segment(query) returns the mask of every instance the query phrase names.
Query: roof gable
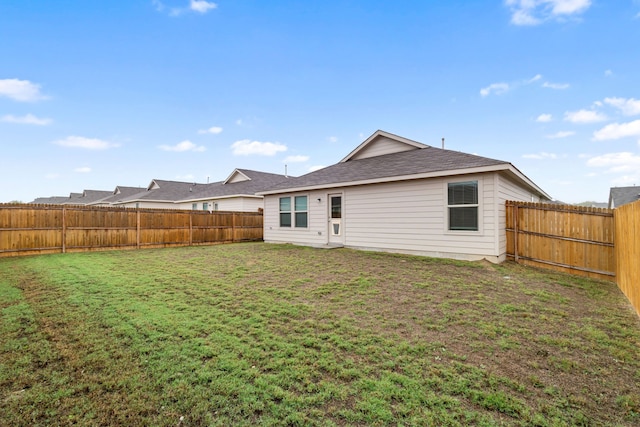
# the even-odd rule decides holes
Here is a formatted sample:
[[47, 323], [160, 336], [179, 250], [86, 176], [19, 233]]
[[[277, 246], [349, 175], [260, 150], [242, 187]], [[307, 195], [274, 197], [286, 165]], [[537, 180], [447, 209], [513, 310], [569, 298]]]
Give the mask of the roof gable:
[[341, 163], [349, 161], [362, 159], [384, 155], [424, 148], [428, 147], [427, 145], [402, 137], [380, 130], [374, 133], [339, 162]]
[[234, 183], [238, 182], [242, 182], [247, 181], [252, 179], [238, 169], [235, 169], [224, 182], [224, 184]]
[[609, 208], [614, 208], [619, 207], [626, 204], [640, 200], [640, 186], [630, 186], [626, 187], [614, 187], [610, 188], [609, 204]]

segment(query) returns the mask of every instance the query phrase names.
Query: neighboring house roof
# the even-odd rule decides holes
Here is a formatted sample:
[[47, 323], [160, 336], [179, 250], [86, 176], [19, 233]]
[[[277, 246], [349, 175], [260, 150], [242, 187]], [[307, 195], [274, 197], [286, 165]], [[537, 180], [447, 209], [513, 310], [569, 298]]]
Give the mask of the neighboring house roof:
[[395, 143], [406, 144], [400, 151], [368, 157], [357, 157], [368, 147], [362, 144], [339, 163], [279, 184], [259, 194], [269, 194], [325, 188], [357, 185], [413, 179], [496, 171], [503, 171], [525, 184], [541, 197], [550, 201], [550, 197], [509, 162], [474, 155], [451, 150], [436, 148], [399, 137], [384, 131], [377, 131], [364, 142], [370, 145], [375, 144], [377, 140], [382, 141], [388, 146], [387, 140], [391, 139]]
[[84, 190], [83, 193], [71, 193], [68, 199], [60, 204], [81, 205], [87, 205], [92, 204], [112, 195], [113, 193], [110, 191], [96, 190]]
[[184, 182], [153, 179], [146, 190], [142, 191], [120, 199], [113, 203], [117, 204], [146, 201], [147, 202], [174, 202], [185, 199], [192, 193], [199, 191], [201, 187], [208, 185], [205, 184], [190, 182]]
[[256, 171], [245, 169], [235, 169], [233, 173], [224, 181], [207, 184], [200, 186], [198, 191], [181, 200], [183, 202], [234, 197], [240, 196], [249, 197], [261, 197], [255, 194], [260, 192], [293, 178], [283, 175]]
[[629, 186], [627, 187], [614, 187], [610, 188], [609, 203], [609, 208], [615, 208], [630, 203], [640, 200], [640, 186]]
[[61, 204], [66, 202], [70, 199], [69, 198], [68, 196], [54, 196], [50, 197], [43, 197], [37, 198], [30, 202], [32, 204]]
[[112, 204], [116, 203], [124, 198], [140, 193], [145, 191], [145, 188], [141, 187], [137, 187], [117, 186], [112, 193], [112, 195], [103, 199], [95, 203], [105, 203]]

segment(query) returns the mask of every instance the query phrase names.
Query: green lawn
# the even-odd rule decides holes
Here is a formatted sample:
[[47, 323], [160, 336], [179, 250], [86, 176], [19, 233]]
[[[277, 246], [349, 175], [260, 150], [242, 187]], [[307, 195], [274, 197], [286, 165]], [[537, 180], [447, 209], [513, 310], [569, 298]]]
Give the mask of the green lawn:
[[325, 250], [258, 243], [137, 251], [121, 251], [0, 259], [0, 425], [146, 425], [150, 426], [253, 425], [410, 425], [640, 426], [640, 320], [614, 284], [532, 269], [509, 263], [500, 266], [341, 249]]

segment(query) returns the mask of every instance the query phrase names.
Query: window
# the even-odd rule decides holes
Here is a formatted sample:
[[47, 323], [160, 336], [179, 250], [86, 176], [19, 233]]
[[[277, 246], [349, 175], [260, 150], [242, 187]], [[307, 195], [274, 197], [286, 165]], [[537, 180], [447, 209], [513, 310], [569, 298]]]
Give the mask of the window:
[[208, 211], [208, 202], [204, 202], [203, 204], [203, 208], [202, 209], [206, 211], [207, 209]]
[[292, 197], [281, 197], [279, 200], [279, 219], [280, 227], [308, 228], [308, 196], [295, 196], [293, 199], [293, 207], [292, 204]]
[[448, 208], [449, 230], [478, 231], [478, 181], [467, 181], [467, 182], [448, 183]]
[[307, 228], [308, 224], [307, 196], [295, 196], [295, 228]]
[[195, 203], [192, 203], [192, 210], [197, 210], [197, 205], [199, 204]]
[[279, 199], [280, 223], [280, 227], [291, 227], [291, 197], [283, 197]]
[[214, 203], [214, 211], [218, 211], [218, 203]]

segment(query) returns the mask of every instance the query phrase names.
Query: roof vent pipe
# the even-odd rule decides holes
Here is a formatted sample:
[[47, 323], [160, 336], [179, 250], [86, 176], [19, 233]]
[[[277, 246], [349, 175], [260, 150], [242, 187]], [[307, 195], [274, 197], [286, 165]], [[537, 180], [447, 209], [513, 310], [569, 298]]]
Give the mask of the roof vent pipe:
[[445, 149], [445, 139], [443, 136], [442, 141], [442, 149]]
[[285, 174], [284, 172], [285, 177], [289, 178], [288, 177], [287, 170], [287, 164], [283, 165], [285, 166]]

